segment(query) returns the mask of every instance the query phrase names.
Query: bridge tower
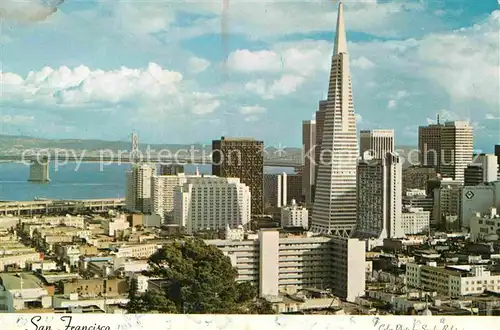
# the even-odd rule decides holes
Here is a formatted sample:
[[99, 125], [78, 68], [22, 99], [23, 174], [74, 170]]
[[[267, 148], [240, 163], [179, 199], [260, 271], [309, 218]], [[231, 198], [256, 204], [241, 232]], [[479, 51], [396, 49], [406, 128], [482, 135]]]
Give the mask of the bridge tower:
[[30, 166], [30, 175], [28, 180], [29, 182], [38, 183], [48, 183], [50, 182], [49, 171], [49, 163], [50, 161], [48, 157], [43, 157], [32, 160]]
[[137, 132], [133, 131], [135, 132], [132, 132], [131, 141], [130, 160], [133, 163], [135, 163], [139, 155], [139, 138]]

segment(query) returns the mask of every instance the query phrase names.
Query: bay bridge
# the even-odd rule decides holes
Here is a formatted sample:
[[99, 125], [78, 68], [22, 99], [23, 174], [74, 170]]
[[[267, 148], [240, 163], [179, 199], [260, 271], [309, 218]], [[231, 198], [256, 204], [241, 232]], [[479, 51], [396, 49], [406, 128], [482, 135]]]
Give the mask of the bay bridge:
[[[96, 150], [92, 151], [84, 150], [52, 149], [25, 150], [12, 154], [0, 154], [0, 162], [19, 162], [30, 165], [30, 181], [39, 182], [46, 182], [50, 181], [48, 177], [49, 173], [48, 167], [49, 163], [53, 162], [60, 166], [70, 163], [99, 162], [102, 167], [113, 164], [141, 163], [162, 164], [168, 165], [172, 164], [185, 165], [189, 164], [196, 165], [212, 165], [212, 151], [208, 150], [192, 150], [179, 149], [172, 153], [168, 150], [161, 150], [158, 152], [148, 149], [145, 153], [139, 150], [138, 134], [132, 132], [131, 147], [131, 151]], [[263, 166], [270, 167], [293, 168], [297, 171], [301, 170], [303, 161], [300, 155], [286, 155], [286, 152], [279, 149], [272, 154], [269, 154], [263, 149]]]

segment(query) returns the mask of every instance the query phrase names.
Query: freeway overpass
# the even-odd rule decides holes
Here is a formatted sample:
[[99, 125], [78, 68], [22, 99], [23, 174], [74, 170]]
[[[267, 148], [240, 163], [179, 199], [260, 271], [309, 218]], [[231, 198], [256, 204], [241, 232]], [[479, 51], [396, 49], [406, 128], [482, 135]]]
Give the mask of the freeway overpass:
[[[51, 162], [56, 162], [60, 165], [75, 162], [100, 162], [104, 164], [122, 164], [137, 162], [165, 164], [178, 164], [182, 165], [189, 164], [201, 165], [208, 164], [212, 164], [211, 156], [203, 157], [177, 156], [179, 157], [166, 156], [159, 154], [154, 154], [147, 157], [132, 157], [128, 154], [108, 155], [88, 155], [62, 154], [43, 154], [35, 155], [31, 154], [29, 155], [0, 155], [0, 162], [23, 162], [27, 164], [34, 162], [42, 163], [46, 163], [45, 156]], [[293, 158], [264, 158], [264, 166], [275, 167], [287, 167], [300, 168], [302, 165], [302, 159], [298, 159], [299, 157]]]
[[120, 207], [125, 205], [124, 199], [90, 199], [86, 200], [54, 200], [32, 201], [18, 201], [0, 202], [0, 215], [27, 215], [31, 216], [35, 214], [50, 214], [54, 212], [76, 212], [85, 210], [98, 211], [103, 211]]

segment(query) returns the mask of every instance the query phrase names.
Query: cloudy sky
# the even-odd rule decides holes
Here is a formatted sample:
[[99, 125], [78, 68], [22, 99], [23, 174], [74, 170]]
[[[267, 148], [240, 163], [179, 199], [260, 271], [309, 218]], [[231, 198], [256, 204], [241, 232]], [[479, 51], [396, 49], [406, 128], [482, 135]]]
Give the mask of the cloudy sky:
[[[267, 145], [301, 146], [301, 120], [310, 119], [326, 92], [336, 19], [336, 4], [331, 0], [65, 0], [0, 0], [1, 34], [1, 65], [0, 134], [17, 134], [57, 138], [94, 138], [125, 141], [134, 129], [144, 143], [205, 143], [221, 136], [252, 136], [264, 140]], [[476, 148], [489, 152], [493, 144], [500, 142], [499, 47], [500, 7], [496, 0], [345, 0], [345, 11], [358, 129], [395, 128], [397, 145], [417, 145], [417, 126], [434, 121], [438, 112], [444, 120], [469, 120], [475, 129]]]

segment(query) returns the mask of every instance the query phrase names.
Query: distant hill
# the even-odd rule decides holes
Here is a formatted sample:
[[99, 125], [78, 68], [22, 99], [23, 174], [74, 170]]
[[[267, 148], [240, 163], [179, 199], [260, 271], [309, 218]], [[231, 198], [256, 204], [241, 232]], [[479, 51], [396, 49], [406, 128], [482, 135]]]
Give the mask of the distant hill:
[[[58, 148], [63, 149], [94, 151], [104, 149], [116, 151], [121, 150], [130, 150], [131, 147], [130, 142], [122, 141], [91, 140], [81, 139], [49, 139], [24, 136], [0, 135], [0, 154], [10, 153], [14, 150], [39, 149], [46, 149], [44, 148], [54, 149]], [[140, 150], [146, 150], [148, 146], [152, 149], [157, 150], [168, 150], [172, 152], [182, 149], [188, 149], [193, 148], [199, 150], [211, 151], [211, 141], [204, 145], [200, 143], [192, 144], [147, 144], [139, 143]], [[296, 148], [290, 147], [284, 148], [281, 152], [277, 149], [273, 147], [267, 147], [268, 155], [272, 158], [297, 158], [301, 157], [301, 148]], [[409, 163], [416, 164], [418, 154], [415, 152], [409, 153], [417, 148], [410, 146], [396, 146], [396, 151], [399, 151], [400, 156], [405, 157], [404, 167], [408, 166]], [[406, 160], [408, 154], [410, 154], [411, 162]]]

